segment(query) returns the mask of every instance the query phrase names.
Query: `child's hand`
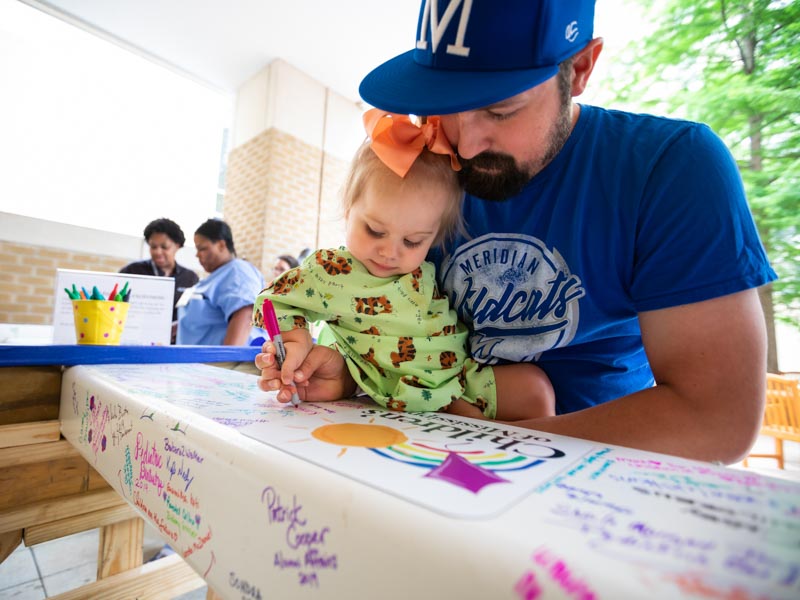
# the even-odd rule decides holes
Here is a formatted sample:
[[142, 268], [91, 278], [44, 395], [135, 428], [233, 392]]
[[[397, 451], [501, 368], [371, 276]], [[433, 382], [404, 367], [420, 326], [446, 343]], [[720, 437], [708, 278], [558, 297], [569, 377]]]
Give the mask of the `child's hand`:
[[458, 398], [449, 405], [441, 409], [441, 412], [483, 420], [489, 420], [478, 407], [468, 402], [462, 398]]
[[[326, 346], [313, 345], [302, 366], [294, 372], [294, 381], [300, 400], [317, 402], [338, 400], [351, 397], [356, 388], [355, 382], [350, 375], [340, 352]], [[260, 389], [267, 391], [279, 390], [278, 401], [285, 403], [290, 401], [292, 388], [286, 393], [283, 386], [282, 373], [277, 367], [275, 359], [274, 346], [268, 341], [262, 348], [263, 353], [256, 355], [255, 364], [263, 372], [258, 382]]]
[[285, 403], [290, 401], [293, 393], [297, 392], [297, 386], [308, 386], [308, 381], [302, 381], [302, 375], [299, 370], [314, 345], [307, 329], [296, 329], [282, 334], [286, 355], [282, 368], [278, 371], [275, 345], [270, 341], [264, 343], [261, 353], [256, 356], [255, 363], [262, 373], [259, 383], [259, 387], [266, 391], [278, 390], [277, 399], [281, 402]]
[[282, 370], [278, 368], [276, 356], [276, 346], [270, 341], [266, 341], [262, 347], [262, 352], [256, 355], [255, 360], [255, 365], [261, 372], [261, 376], [258, 381], [258, 387], [264, 391], [274, 391], [278, 390], [276, 397], [280, 402], [286, 402], [290, 401], [292, 394], [295, 390], [294, 386], [289, 387], [289, 394], [284, 393], [282, 378]]

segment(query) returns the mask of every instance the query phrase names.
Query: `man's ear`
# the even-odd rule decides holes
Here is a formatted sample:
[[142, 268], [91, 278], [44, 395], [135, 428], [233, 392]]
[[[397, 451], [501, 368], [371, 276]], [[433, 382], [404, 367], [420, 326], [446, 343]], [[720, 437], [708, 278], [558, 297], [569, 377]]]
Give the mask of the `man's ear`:
[[596, 38], [591, 41], [580, 51], [573, 56], [573, 65], [572, 96], [578, 96], [584, 91], [594, 67], [603, 47], [603, 38]]

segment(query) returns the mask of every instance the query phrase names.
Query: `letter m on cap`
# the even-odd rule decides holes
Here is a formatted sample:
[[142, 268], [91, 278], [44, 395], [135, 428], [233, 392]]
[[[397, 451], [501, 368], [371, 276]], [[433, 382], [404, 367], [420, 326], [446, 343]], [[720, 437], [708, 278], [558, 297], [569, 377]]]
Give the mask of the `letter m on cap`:
[[456, 11], [461, 7], [460, 18], [455, 43], [447, 45], [446, 50], [447, 54], [468, 57], [470, 49], [464, 46], [464, 39], [472, 6], [472, 0], [450, 0], [440, 22], [437, 0], [425, 0], [420, 31], [420, 37], [415, 48], [426, 51], [428, 43], [426, 37], [430, 21], [432, 52], [436, 53], [438, 46]]

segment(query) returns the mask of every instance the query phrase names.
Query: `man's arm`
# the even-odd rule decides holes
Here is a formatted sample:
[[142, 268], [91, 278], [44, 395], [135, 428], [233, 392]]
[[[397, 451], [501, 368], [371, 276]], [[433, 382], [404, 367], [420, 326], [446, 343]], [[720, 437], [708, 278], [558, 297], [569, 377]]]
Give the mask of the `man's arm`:
[[[643, 340], [657, 384], [653, 387], [588, 409], [568, 414], [525, 421], [514, 421], [513, 425], [607, 443], [708, 461], [735, 462], [746, 454], [757, 434], [762, 418], [765, 394], [766, 337], [764, 320], [756, 289], [752, 289], [710, 300], [639, 314]], [[310, 386], [335, 381], [337, 385], [332, 393], [327, 389], [314, 399], [341, 399], [343, 386], [351, 394], [354, 386], [351, 378], [347, 384], [347, 371], [340, 355], [332, 349], [315, 345], [320, 354], [305, 362], [296, 381]], [[271, 367], [271, 378], [280, 377], [273, 365], [258, 365]], [[274, 386], [261, 389], [277, 389], [281, 382], [275, 381]], [[479, 418], [483, 415], [463, 414]]]
[[742, 458], [750, 448], [760, 427], [765, 401], [766, 338], [764, 318], [756, 290], [752, 289], [706, 301], [642, 313], [639, 317], [643, 340], [657, 386], [575, 413], [515, 423], [538, 430], [702, 460], [732, 463]]

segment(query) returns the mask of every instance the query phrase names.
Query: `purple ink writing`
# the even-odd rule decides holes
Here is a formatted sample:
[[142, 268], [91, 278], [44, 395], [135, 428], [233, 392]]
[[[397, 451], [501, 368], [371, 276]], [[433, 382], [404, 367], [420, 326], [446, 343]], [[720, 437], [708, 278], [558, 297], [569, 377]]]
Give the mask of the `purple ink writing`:
[[200, 456], [196, 450], [190, 448], [186, 448], [183, 444], [172, 444], [169, 439], [165, 437], [164, 440], [164, 451], [167, 453], [176, 454], [182, 457], [196, 462], [202, 464], [204, 460], [204, 457]]
[[185, 484], [184, 491], [187, 491], [194, 479], [194, 477], [191, 473], [191, 467], [185, 467], [182, 457], [179, 464], [169, 456], [167, 458], [167, 469], [170, 475], [169, 479], [172, 480], [173, 476], [177, 475]]

